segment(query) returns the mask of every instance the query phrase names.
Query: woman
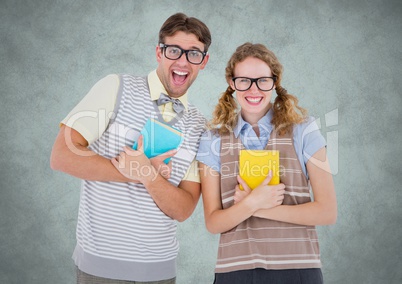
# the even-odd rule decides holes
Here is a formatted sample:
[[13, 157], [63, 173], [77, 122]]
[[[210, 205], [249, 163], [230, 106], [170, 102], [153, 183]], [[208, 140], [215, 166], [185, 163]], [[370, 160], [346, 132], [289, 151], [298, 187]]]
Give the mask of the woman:
[[[237, 48], [226, 66], [226, 79], [229, 86], [220, 99], [211, 121], [212, 129], [203, 134], [197, 156], [200, 169], [204, 212], [207, 229], [212, 233], [221, 233], [214, 283], [306, 283], [311, 284], [323, 282], [318, 242], [315, 225], [334, 224], [337, 216], [337, 207], [333, 181], [326, 155], [325, 142], [314, 120], [306, 115], [306, 111], [298, 105], [298, 100], [287, 92], [281, 85], [283, 68], [274, 54], [263, 45], [246, 43]], [[238, 175], [238, 162], [239, 149], [275, 149], [280, 151], [281, 183], [277, 185], [268, 185], [272, 173], [256, 188], [251, 190]], [[271, 104], [273, 89], [278, 95]], [[310, 199], [310, 185], [315, 200]], [[232, 97], [236, 90], [236, 100]], [[240, 190], [240, 184], [244, 190]]]

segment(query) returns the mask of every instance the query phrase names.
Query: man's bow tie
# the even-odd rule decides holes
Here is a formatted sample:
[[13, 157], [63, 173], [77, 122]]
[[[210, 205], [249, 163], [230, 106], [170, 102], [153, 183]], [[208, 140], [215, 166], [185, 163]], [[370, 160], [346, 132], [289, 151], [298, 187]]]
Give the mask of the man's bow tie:
[[184, 106], [180, 100], [172, 98], [163, 93], [161, 93], [161, 94], [157, 101], [156, 102], [158, 106], [171, 102], [172, 104], [172, 106], [175, 112], [178, 113], [182, 112], [184, 110]]

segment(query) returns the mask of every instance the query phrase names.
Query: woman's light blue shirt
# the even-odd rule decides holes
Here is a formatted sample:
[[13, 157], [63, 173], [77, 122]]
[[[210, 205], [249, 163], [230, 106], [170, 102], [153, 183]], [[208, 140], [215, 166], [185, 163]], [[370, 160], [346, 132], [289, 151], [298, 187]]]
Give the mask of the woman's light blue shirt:
[[[327, 146], [324, 138], [321, 134], [317, 124], [313, 117], [309, 117], [306, 121], [300, 124], [295, 125], [293, 131], [293, 137], [294, 145], [299, 161], [303, 161], [301, 164], [304, 174], [308, 177], [306, 166], [308, 159], [316, 153], [320, 148]], [[238, 116], [238, 122], [234, 129], [234, 134], [236, 138], [240, 136], [242, 142], [246, 149], [256, 150], [260, 150], [264, 149], [268, 141], [273, 128], [271, 122], [273, 115], [272, 109], [270, 109], [265, 116], [258, 121], [258, 125], [260, 133], [260, 137], [258, 137], [248, 122], [244, 121], [241, 115]], [[220, 149], [221, 139], [219, 135], [209, 130], [202, 135], [196, 159], [206, 165], [218, 172], [220, 172]]]

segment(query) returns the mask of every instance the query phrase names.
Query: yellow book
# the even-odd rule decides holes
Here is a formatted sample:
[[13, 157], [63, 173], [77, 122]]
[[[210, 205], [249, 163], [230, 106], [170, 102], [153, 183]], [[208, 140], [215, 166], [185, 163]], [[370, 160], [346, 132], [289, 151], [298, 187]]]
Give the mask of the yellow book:
[[272, 170], [272, 178], [268, 185], [275, 185], [280, 183], [279, 170], [279, 150], [240, 150], [239, 159], [239, 174], [240, 176], [252, 190], [262, 183], [267, 176], [270, 170]]

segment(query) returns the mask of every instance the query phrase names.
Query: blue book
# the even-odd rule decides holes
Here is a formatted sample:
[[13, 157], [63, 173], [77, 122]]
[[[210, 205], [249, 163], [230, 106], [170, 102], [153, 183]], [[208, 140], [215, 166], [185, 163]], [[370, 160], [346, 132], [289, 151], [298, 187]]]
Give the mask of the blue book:
[[[157, 120], [149, 118], [141, 131], [141, 135], [143, 136], [143, 145], [144, 153], [148, 158], [152, 158], [159, 155], [171, 150], [177, 149], [183, 140], [183, 135], [181, 131]], [[137, 142], [136, 140], [132, 148], [137, 151]], [[167, 164], [171, 160], [168, 158], [163, 161]]]

